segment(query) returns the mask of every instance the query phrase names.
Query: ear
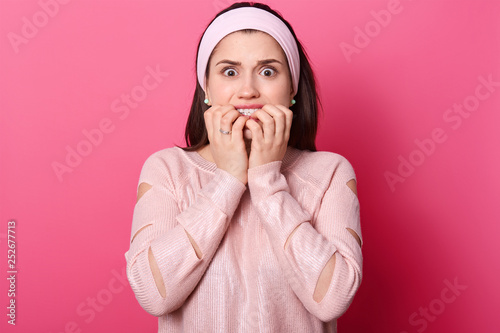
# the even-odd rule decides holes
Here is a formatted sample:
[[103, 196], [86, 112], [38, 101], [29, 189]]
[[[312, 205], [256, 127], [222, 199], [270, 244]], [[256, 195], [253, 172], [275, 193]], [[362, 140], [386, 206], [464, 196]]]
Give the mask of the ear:
[[290, 92], [290, 96], [289, 99], [290, 103], [289, 107], [293, 106], [292, 102], [291, 104], [292, 98], [293, 100], [295, 96], [293, 92], [293, 87], [292, 87]]

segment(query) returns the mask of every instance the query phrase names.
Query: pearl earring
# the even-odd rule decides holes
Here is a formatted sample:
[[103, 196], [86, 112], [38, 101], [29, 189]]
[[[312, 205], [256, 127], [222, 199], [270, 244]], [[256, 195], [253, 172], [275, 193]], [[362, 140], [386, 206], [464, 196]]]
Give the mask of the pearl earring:
[[294, 100], [293, 98], [291, 102], [293, 106], [295, 104], [296, 104], [295, 98]]
[[210, 100], [206, 99], [205, 98], [204, 103], [208, 105], [209, 101]]

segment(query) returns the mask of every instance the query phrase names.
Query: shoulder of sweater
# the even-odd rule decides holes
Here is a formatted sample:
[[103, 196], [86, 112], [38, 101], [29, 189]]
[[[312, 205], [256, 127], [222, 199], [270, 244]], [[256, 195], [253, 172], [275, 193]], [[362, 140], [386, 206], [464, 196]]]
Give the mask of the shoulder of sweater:
[[177, 147], [170, 147], [152, 153], [146, 160], [143, 165], [141, 172], [141, 181], [158, 184], [161, 183], [168, 183], [172, 186], [174, 185], [172, 180], [177, 174], [185, 170], [188, 163], [183, 150]]
[[337, 153], [325, 151], [318, 151], [314, 152], [305, 150], [301, 152], [300, 156], [297, 159], [288, 169], [288, 173], [292, 174], [307, 183], [315, 185], [321, 189], [323, 189], [331, 183], [337, 181], [346, 182], [352, 178], [356, 179], [356, 177], [353, 166], [345, 157]]

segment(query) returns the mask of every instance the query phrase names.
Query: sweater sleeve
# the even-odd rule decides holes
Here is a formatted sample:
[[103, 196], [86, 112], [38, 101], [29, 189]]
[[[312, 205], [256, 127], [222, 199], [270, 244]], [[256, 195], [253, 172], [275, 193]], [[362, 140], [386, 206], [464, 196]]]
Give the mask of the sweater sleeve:
[[[361, 282], [362, 276], [362, 257], [361, 248], [354, 237], [347, 229], [351, 228], [361, 238], [358, 198], [346, 184], [351, 179], [356, 179], [352, 166], [344, 157], [335, 171], [329, 186], [321, 199], [321, 203], [314, 220], [307, 211], [302, 208], [296, 199], [292, 196], [286, 179], [280, 170], [281, 160], [249, 169], [248, 181], [252, 202], [256, 208], [272, 244], [276, 256], [287, 281], [307, 310], [321, 320], [327, 322], [338, 318], [347, 310]], [[332, 256], [335, 255], [335, 265], [332, 278], [325, 296], [319, 303], [314, 300], [313, 296], [320, 274]], [[298, 228], [290, 239], [286, 249], [283, 247], [294, 228]]]
[[[168, 166], [164, 160], [153, 154], [146, 161], [141, 172], [139, 183], [145, 182], [153, 186], [144, 194], [135, 205], [133, 216], [131, 242], [129, 250], [125, 254], [127, 265], [127, 276], [132, 289], [140, 305], [149, 313], [155, 316], [160, 316], [178, 309], [196, 287], [208, 266], [226, 231], [230, 220], [239, 203], [240, 199], [247, 187], [239, 180], [221, 169], [216, 169], [213, 178], [199, 190], [190, 206], [183, 211], [179, 211], [179, 206], [175, 196], [174, 185], [168, 171]], [[166, 298], [162, 297], [157, 288], [148, 259], [149, 247], [151, 249], [162, 276], [166, 291]], [[193, 238], [201, 252], [201, 258], [198, 257], [186, 233]]]

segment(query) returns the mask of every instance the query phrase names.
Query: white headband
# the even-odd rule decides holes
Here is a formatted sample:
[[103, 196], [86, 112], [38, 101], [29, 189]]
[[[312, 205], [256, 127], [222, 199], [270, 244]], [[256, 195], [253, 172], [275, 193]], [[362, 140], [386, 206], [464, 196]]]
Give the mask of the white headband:
[[197, 77], [200, 85], [206, 92], [206, 81], [205, 74], [209, 58], [213, 50], [220, 41], [230, 33], [244, 29], [255, 29], [267, 33], [275, 39], [281, 46], [287, 58], [292, 79], [293, 91], [294, 96], [297, 92], [300, 72], [300, 59], [297, 44], [292, 34], [286, 25], [277, 17], [268, 11], [254, 7], [241, 7], [224, 13], [215, 19], [206, 30], [200, 44], [197, 60]]

